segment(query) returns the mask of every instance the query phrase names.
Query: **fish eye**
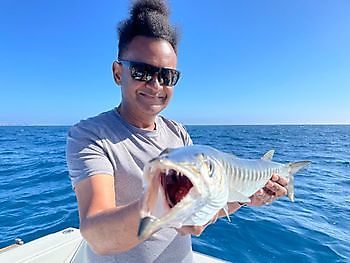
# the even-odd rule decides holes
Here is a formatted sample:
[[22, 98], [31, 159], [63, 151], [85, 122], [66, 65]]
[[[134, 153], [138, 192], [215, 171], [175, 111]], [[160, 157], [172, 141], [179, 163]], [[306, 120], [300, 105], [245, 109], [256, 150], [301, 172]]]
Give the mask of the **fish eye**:
[[208, 172], [209, 177], [213, 177], [215, 170], [215, 166], [213, 162], [209, 157], [202, 153], [200, 153], [196, 155], [198, 161], [197, 164], [198, 165], [197, 168], [201, 170], [202, 169], [205, 167], [206, 167], [206, 171], [204, 172]]
[[214, 173], [214, 166], [212, 162], [213, 161], [208, 160], [206, 161], [207, 163], [209, 174], [209, 176], [212, 177]]

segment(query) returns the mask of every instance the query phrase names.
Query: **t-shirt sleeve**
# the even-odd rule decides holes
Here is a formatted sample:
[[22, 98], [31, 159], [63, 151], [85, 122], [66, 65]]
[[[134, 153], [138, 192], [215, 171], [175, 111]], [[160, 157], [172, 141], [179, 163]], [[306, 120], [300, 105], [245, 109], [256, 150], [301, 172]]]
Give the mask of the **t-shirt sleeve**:
[[98, 174], [106, 174], [113, 175], [113, 167], [105, 152], [103, 145], [103, 141], [98, 137], [98, 132], [80, 123], [70, 128], [68, 133], [66, 154], [67, 164], [73, 189], [77, 183], [90, 176]]
[[184, 141], [184, 146], [192, 145], [193, 143], [191, 138], [190, 135], [186, 129], [184, 125], [180, 124], [178, 124], [180, 128], [180, 132], [182, 137], [183, 143]]

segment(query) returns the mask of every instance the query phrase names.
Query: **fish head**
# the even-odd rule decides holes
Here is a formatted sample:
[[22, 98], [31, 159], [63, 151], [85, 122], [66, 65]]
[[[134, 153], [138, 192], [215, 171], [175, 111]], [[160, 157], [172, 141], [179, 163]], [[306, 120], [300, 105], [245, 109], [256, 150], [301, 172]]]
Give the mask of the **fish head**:
[[[138, 233], [139, 239], [144, 239], [152, 234], [162, 228], [169, 227], [180, 228], [186, 220], [194, 216], [195, 219], [191, 221], [195, 224], [202, 225], [209, 221], [223, 205], [219, 208], [207, 209], [201, 212], [201, 209], [207, 205], [211, 206], [214, 204], [208, 204], [215, 194], [224, 192], [223, 188], [221, 167], [215, 158], [211, 158], [207, 148], [192, 146], [178, 148], [165, 150], [157, 157], [148, 162], [144, 167], [145, 191], [140, 212], [140, 221]], [[222, 203], [227, 201], [227, 197]]]

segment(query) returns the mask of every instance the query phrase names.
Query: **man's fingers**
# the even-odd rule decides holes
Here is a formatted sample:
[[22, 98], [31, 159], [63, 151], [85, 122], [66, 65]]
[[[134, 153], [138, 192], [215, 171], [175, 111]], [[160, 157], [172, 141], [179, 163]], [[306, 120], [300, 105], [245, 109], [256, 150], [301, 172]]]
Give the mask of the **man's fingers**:
[[286, 186], [288, 184], [289, 180], [287, 178], [279, 176], [278, 174], [273, 174], [271, 178], [271, 181], [276, 182], [281, 185], [284, 186]]
[[270, 181], [267, 183], [264, 189], [266, 193], [270, 195], [274, 195], [276, 198], [281, 197], [287, 194], [287, 189], [283, 186], [278, 183]]
[[278, 197], [276, 198], [281, 197], [287, 194], [287, 189], [279, 184], [275, 184], [274, 188], [275, 190], [275, 196]]
[[253, 200], [252, 204], [258, 206], [264, 204], [269, 204], [273, 202], [274, 200], [287, 194], [287, 190], [285, 187], [288, 183], [288, 179], [284, 177], [282, 177], [277, 174], [273, 174], [272, 178], [266, 184], [264, 188], [258, 191], [252, 196]]
[[179, 233], [182, 235], [191, 234], [196, 236], [200, 236], [207, 226], [211, 224], [214, 224], [217, 220], [219, 216], [219, 211], [218, 213], [214, 215], [214, 217], [210, 220], [203, 226], [182, 226], [181, 228], [177, 229], [178, 233]]
[[188, 226], [184, 226], [182, 227], [178, 229], [177, 228], [178, 233], [180, 233], [182, 235], [190, 234], [191, 233], [190, 231], [190, 227]]
[[[276, 198], [283, 196], [287, 194], [287, 189], [284, 187], [287, 186], [289, 180], [287, 178], [279, 176], [278, 174], [273, 174], [272, 178], [267, 183], [265, 186], [265, 190], [267, 189], [273, 192]], [[268, 194], [270, 194], [269, 192]]]
[[205, 227], [201, 226], [184, 226], [179, 229], [176, 230], [182, 235], [192, 234], [193, 235], [198, 236], [204, 231]]

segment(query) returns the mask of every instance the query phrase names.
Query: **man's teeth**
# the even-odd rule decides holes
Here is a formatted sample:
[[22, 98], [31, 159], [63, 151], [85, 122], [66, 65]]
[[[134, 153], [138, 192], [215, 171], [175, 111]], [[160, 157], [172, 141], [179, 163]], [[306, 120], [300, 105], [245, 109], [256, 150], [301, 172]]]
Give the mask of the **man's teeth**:
[[163, 98], [166, 96], [159, 93], [155, 94], [151, 94], [144, 92], [140, 92], [141, 95], [146, 96], [157, 98]]

